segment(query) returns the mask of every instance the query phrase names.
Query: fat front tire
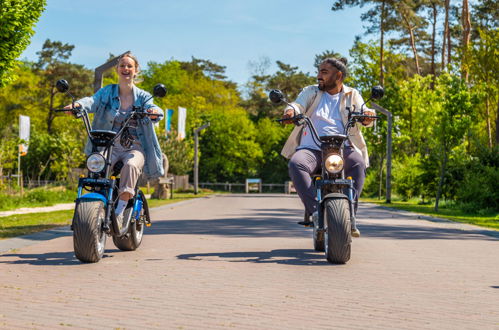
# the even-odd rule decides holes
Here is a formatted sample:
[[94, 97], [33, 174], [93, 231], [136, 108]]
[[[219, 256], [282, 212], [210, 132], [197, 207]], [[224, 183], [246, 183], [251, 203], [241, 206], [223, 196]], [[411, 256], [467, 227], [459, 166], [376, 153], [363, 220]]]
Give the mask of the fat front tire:
[[103, 224], [105, 217], [105, 209], [102, 201], [79, 201], [76, 206], [73, 224], [73, 240], [74, 250], [76, 258], [85, 263], [94, 263], [99, 261], [102, 257], [104, 253], [106, 240], [106, 234], [103, 229]]
[[325, 204], [325, 254], [328, 261], [335, 264], [343, 264], [349, 261], [351, 252], [351, 227], [348, 201], [345, 199], [328, 199]]

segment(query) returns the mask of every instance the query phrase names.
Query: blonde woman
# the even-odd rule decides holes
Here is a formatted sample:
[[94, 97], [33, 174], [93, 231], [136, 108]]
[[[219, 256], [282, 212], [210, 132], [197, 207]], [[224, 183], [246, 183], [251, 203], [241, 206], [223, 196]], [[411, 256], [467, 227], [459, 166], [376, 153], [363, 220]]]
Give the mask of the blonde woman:
[[[150, 99], [146, 102], [144, 107], [150, 113], [158, 114], [155, 116], [150, 116], [130, 122], [128, 132], [130, 138], [128, 143], [123, 143], [124, 139], [116, 140], [111, 159], [112, 167], [119, 161], [124, 162], [120, 175], [119, 198], [115, 212], [119, 224], [121, 225], [124, 211], [129, 199], [133, 197], [137, 181], [142, 171], [150, 178], [161, 177], [164, 173], [161, 151], [153, 124], [163, 118], [163, 111], [153, 103], [149, 93], [135, 86], [134, 80], [139, 72], [139, 63], [136, 57], [129, 53], [120, 57], [116, 70], [118, 77], [118, 84], [111, 84], [102, 88], [92, 96], [83, 98], [74, 103], [76, 107], [80, 107], [90, 113], [94, 113], [92, 128], [96, 130], [108, 130], [119, 131], [126, 118], [134, 106], [142, 106], [146, 100]], [[84, 150], [87, 155], [91, 153], [91, 145], [89, 140]], [[72, 105], [68, 105], [64, 109], [70, 110]]]

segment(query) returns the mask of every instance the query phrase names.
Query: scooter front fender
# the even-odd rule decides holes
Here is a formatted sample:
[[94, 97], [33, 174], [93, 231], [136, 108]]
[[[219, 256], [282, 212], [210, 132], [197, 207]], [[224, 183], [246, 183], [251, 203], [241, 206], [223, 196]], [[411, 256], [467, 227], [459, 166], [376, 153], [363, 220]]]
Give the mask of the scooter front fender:
[[103, 202], [105, 206], [106, 204], [107, 206], [108, 201], [106, 197], [99, 193], [91, 192], [93, 193], [90, 193], [83, 195], [76, 200], [77, 204], [79, 201], [86, 200], [99, 200]]

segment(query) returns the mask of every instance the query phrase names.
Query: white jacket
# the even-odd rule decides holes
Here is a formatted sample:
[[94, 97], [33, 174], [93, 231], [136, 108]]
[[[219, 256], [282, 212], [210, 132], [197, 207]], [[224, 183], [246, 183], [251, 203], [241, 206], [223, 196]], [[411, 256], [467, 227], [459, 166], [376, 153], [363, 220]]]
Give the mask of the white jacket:
[[[304, 88], [300, 93], [295, 101], [291, 103], [298, 113], [305, 113], [309, 118], [316, 109], [320, 102], [323, 92], [319, 89], [317, 85], [312, 85]], [[364, 102], [362, 96], [356, 89], [343, 85], [343, 93], [340, 102], [340, 111], [344, 125], [346, 126], [348, 122], [348, 115], [349, 111], [359, 111]], [[367, 167], [369, 167], [369, 161], [366, 143], [362, 135], [360, 128], [362, 124], [358, 123], [349, 130], [348, 137], [355, 150], [361, 153]], [[289, 159], [296, 152], [296, 148], [299, 146], [304, 126], [296, 126], [288, 138], [280, 154]], [[288, 106], [284, 111], [285, 112], [293, 107]], [[365, 127], [370, 127], [374, 123], [371, 123]]]

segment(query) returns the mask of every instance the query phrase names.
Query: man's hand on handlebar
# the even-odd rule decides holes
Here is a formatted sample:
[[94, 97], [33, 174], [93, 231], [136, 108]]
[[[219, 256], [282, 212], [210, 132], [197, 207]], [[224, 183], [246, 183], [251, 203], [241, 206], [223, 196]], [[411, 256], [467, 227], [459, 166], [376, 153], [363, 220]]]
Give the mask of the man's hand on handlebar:
[[[376, 118], [365, 118], [362, 122], [363, 125], [366, 126], [370, 125], [375, 119]], [[370, 109], [366, 109], [365, 111], [364, 109], [364, 115], [369, 116], [374, 116], [376, 115], [374, 111]]]
[[[287, 109], [282, 118], [282, 119], [291, 118], [295, 116], [296, 115], [294, 110], [292, 109]], [[282, 123], [285, 124], [291, 124], [294, 122], [291, 120], [283, 120]]]

